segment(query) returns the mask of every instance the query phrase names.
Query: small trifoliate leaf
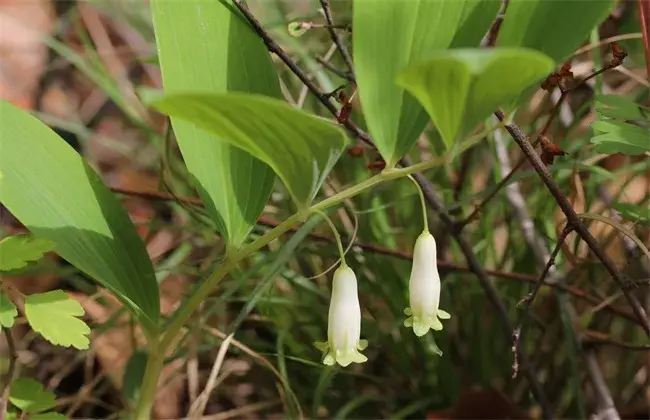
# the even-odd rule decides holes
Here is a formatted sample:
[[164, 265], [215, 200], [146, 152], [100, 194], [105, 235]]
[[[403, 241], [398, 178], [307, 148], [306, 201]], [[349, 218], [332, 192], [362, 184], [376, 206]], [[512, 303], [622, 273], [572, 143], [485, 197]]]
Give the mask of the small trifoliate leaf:
[[24, 412], [30, 413], [34, 413], [46, 410], [52, 408], [55, 404], [55, 395], [51, 392], [45, 390], [42, 384], [35, 380], [30, 378], [19, 378], [12, 382], [11, 386], [9, 399], [11, 403]]
[[0, 325], [7, 328], [11, 328], [14, 324], [14, 318], [18, 315], [17, 309], [15, 305], [9, 298], [1, 288], [0, 291]]
[[23, 268], [31, 262], [41, 259], [45, 253], [54, 249], [54, 243], [45, 239], [35, 238], [29, 235], [15, 235], [9, 236], [0, 240], [0, 271], [6, 271]]
[[90, 328], [78, 317], [84, 315], [84, 309], [78, 302], [72, 299], [61, 289], [49, 292], [27, 296], [25, 303], [25, 314], [29, 323], [35, 331], [39, 333], [46, 339], [56, 345], [60, 345], [65, 347], [72, 346], [78, 349], [87, 349], [89, 345], [89, 338]]

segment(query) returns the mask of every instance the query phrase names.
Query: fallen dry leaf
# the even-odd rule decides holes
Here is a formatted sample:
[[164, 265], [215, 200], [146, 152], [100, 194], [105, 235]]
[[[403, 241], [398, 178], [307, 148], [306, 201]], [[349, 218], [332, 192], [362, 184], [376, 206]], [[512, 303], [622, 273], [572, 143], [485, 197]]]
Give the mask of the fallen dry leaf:
[[50, 33], [54, 26], [52, 5], [49, 0], [16, 1], [12, 0], [0, 0], [0, 98], [11, 102], [25, 109], [33, 109], [35, 104], [35, 95], [41, 75], [45, 72], [48, 56], [48, 50], [40, 38]]

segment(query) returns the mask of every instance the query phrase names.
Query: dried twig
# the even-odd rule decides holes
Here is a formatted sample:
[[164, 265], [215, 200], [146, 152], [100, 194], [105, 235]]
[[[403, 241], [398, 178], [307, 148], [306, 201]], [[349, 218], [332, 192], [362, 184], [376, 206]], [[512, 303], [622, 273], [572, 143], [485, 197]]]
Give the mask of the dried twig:
[[558, 238], [557, 243], [543, 271], [537, 280], [533, 289], [519, 304], [525, 304], [523, 312], [518, 325], [514, 330], [512, 335], [513, 339], [513, 347], [512, 347], [514, 356], [513, 369], [513, 378], [517, 377], [518, 369], [518, 358], [520, 353], [519, 348], [521, 334], [528, 314], [534, 300], [550, 269], [555, 264], [555, 260], [567, 236], [573, 231], [573, 226], [567, 225]]
[[319, 0], [324, 13], [325, 18], [327, 22], [327, 28], [329, 32], [330, 36], [332, 40], [336, 45], [338, 50], [346, 64], [348, 70], [354, 80], [354, 67], [353, 63], [352, 58], [336, 30], [333, 20], [330, 7], [330, 0]]
[[[581, 221], [571, 204], [555, 182], [545, 165], [538, 156], [525, 133], [515, 124], [512, 123], [504, 125], [506, 129], [522, 150], [552, 195], [567, 218], [567, 224], [575, 227], [575, 231], [587, 244], [591, 250], [602, 263], [622, 290], [646, 334], [650, 337], [650, 323], [643, 308], [634, 295], [624, 288], [627, 283], [623, 275], [617, 268], [609, 256], [602, 250], [597, 241]], [[504, 121], [505, 117], [504, 113], [500, 110], [494, 113], [500, 121]]]
[[235, 333], [230, 333], [223, 341], [220, 347], [216, 358], [209, 376], [208, 381], [204, 389], [198, 397], [192, 404], [188, 417], [193, 418], [198, 418], [202, 417], [208, 402], [210, 396], [218, 384], [217, 379], [225, 358], [227, 352]]
[[600, 332], [598, 331], [588, 330], [583, 333], [582, 346], [588, 348], [597, 345], [606, 345], [621, 348], [626, 350], [643, 351], [650, 350], [650, 344], [645, 344], [637, 345], [624, 342], [612, 338], [606, 334]]
[[318, 57], [317, 56], [316, 61], [328, 70], [332, 72], [338, 76], [350, 82], [354, 83], [355, 81], [354, 76], [350, 73], [340, 69], [331, 64], [330, 62], [322, 58]]
[[615, 407], [613, 399], [610, 393], [605, 380], [599, 367], [595, 352], [592, 350], [588, 350], [585, 355], [586, 369], [594, 386], [594, 391], [598, 396], [599, 412], [597, 413], [595, 418], [599, 420], [620, 420], [620, 417]]

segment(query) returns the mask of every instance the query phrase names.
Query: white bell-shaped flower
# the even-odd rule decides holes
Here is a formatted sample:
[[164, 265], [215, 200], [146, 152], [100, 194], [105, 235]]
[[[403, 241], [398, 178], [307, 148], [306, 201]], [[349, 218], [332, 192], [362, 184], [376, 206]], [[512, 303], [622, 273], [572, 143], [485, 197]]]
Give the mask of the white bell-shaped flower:
[[337, 363], [344, 367], [352, 363], [362, 363], [368, 360], [361, 352], [367, 345], [367, 340], [360, 340], [361, 320], [361, 311], [358, 297], [357, 280], [353, 271], [347, 265], [343, 264], [335, 271], [334, 275], [328, 320], [328, 341], [314, 343], [324, 354], [323, 363], [328, 366]]
[[430, 329], [437, 330], [442, 330], [443, 326], [439, 319], [450, 319], [450, 314], [439, 308], [441, 285], [436, 263], [437, 251], [435, 239], [428, 231], [424, 231], [418, 238], [414, 248], [412, 269], [409, 284], [410, 307], [405, 309], [404, 313], [409, 316], [404, 322], [405, 327], [413, 327], [414, 333], [418, 336], [424, 336]]

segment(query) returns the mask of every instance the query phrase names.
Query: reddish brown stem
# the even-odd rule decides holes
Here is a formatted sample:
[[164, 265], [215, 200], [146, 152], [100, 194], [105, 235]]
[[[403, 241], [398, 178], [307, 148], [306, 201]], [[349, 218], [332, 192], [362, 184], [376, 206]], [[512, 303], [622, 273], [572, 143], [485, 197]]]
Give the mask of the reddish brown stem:
[[647, 76], [650, 80], [650, 0], [637, 0], [639, 14], [639, 18], [641, 25], [641, 29], [645, 53]]

